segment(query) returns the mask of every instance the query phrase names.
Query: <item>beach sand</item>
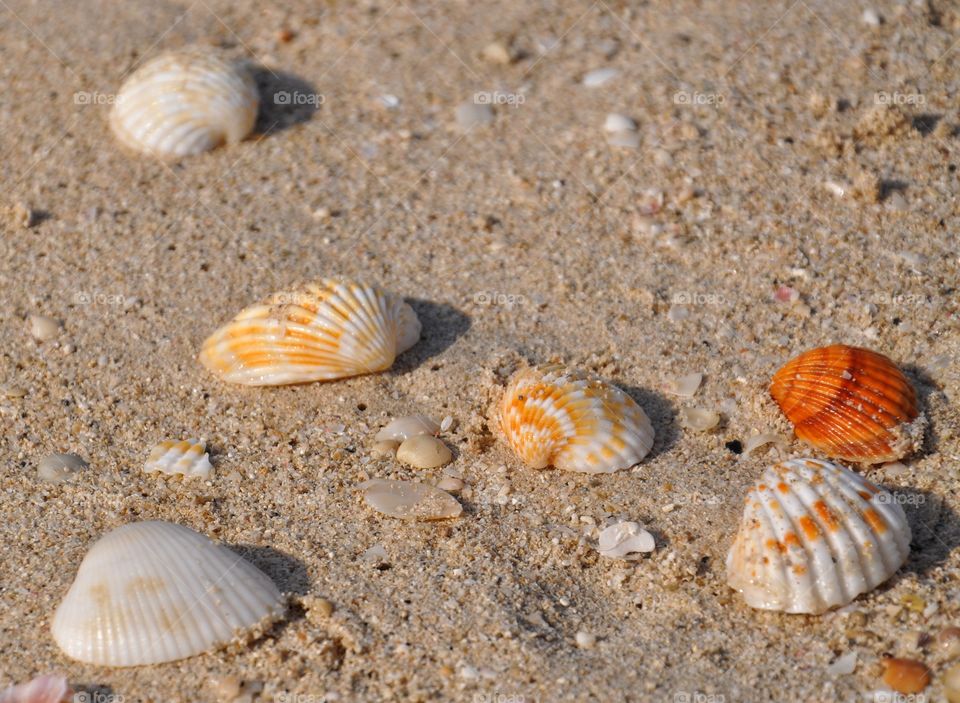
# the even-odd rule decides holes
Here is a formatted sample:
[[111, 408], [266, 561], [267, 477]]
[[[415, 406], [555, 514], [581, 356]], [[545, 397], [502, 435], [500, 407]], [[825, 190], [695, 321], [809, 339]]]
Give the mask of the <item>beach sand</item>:
[[[92, 701], [218, 701], [211, 679], [229, 675], [264, 686], [258, 700], [291, 703], [380, 700], [525, 701], [852, 701], [879, 687], [884, 654], [922, 659], [934, 670], [933, 701], [950, 660], [934, 643], [917, 641], [960, 622], [957, 397], [960, 392], [956, 158], [960, 9], [947, 3], [878, 2], [865, 22], [860, 4], [824, 2], [481, 3], [371, 2], [266, 6], [245, 2], [39, 3], [11, 0], [0, 8], [2, 235], [0, 239], [0, 397], [3, 517], [0, 523], [0, 685], [59, 670]], [[780, 454], [771, 447], [744, 458], [724, 446], [760, 431], [789, 432], [766, 394], [771, 373], [795, 353], [835, 341], [874, 348], [900, 363], [918, 390], [931, 425], [922, 451], [898, 469], [873, 468], [867, 476], [902, 495], [914, 535], [911, 557], [893, 579], [840, 612], [813, 617], [752, 611], [725, 583], [724, 562], [749, 487]], [[72, 662], [51, 641], [49, 621], [92, 542], [119, 524], [148, 519], [174, 520], [238, 549], [292, 596], [288, 617], [255, 643], [158, 666], [114, 670]], [[423, 339], [386, 373], [329, 383], [262, 389], [226, 385], [195, 361], [202, 340], [240, 309], [279, 289], [322, 276], [356, 277], [407, 296], [424, 324]], [[552, 360], [594, 371], [629, 392], [651, 416], [658, 437], [652, 453], [634, 469], [600, 477], [523, 467], [498, 438], [487, 407], [517, 364]], [[214, 46], [256, 63], [265, 101], [258, 137], [171, 165], [125, 153], [111, 136], [106, 116], [123, 77], [144, 58], [188, 45]], [[413, 524], [375, 514], [361, 502], [356, 486], [370, 477], [440, 479], [441, 471], [414, 471], [372, 454], [373, 433], [392, 418], [417, 412], [457, 420], [445, 436], [467, 485], [459, 520]], [[140, 470], [154, 443], [196, 436], [206, 439], [216, 474], [209, 482], [164, 480]], [[597, 556], [594, 526], [615, 517], [641, 522], [656, 536], [657, 550], [631, 563]], [[60, 485], [39, 481], [36, 464], [56, 452], [77, 452], [90, 466]], [[610, 146], [602, 126], [609, 112], [636, 119], [638, 148]], [[693, 406], [722, 411], [722, 424], [709, 434], [682, 429], [677, 412]], [[490, 101], [493, 122], [459, 128], [455, 109], [468, 101]], [[704, 384], [691, 400], [663, 392], [671, 378], [704, 372]], [[40, 343], [29, 334], [33, 313], [63, 322], [54, 338]], [[829, 663], [853, 650], [859, 658], [853, 674], [829, 674]], [[619, 72], [600, 87], [582, 85], [585, 74], [606, 67]], [[818, 455], [792, 440], [781, 456]], [[592, 649], [575, 645], [578, 631], [596, 636]]]

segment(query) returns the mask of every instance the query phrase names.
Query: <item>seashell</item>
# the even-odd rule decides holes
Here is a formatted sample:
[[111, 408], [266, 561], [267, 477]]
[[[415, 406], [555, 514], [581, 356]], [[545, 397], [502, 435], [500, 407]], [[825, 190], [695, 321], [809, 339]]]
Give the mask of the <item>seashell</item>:
[[65, 481], [73, 474], [87, 467], [87, 462], [77, 455], [68, 453], [69, 454], [57, 454], [49, 455], [39, 462], [37, 469], [38, 476], [41, 480], [52, 483], [59, 483]]
[[698, 372], [694, 372], [675, 379], [670, 379], [664, 386], [664, 391], [670, 394], [682, 397], [692, 397], [700, 387], [703, 378], [703, 374]]
[[654, 431], [644, 411], [626, 393], [591, 374], [558, 366], [519, 370], [511, 380], [499, 405], [499, 425], [507, 441], [524, 463], [534, 468], [544, 468], [551, 465], [561, 469], [591, 473], [607, 473], [633, 466], [649, 452], [653, 444]]
[[452, 461], [452, 454], [449, 448], [440, 440], [430, 435], [417, 435], [401, 443], [397, 451], [396, 457], [398, 461], [416, 468], [438, 468]]
[[257, 86], [247, 70], [221, 58], [213, 52], [187, 50], [163, 54], [148, 62], [132, 73], [120, 89], [110, 116], [111, 129], [123, 145], [135, 151], [166, 159], [198, 154], [216, 147], [225, 142], [231, 144], [242, 141], [252, 130], [256, 121], [259, 102]]
[[162, 473], [170, 475], [181, 475], [187, 478], [199, 477], [203, 479], [210, 478], [212, 469], [204, 443], [196, 439], [190, 439], [183, 441], [170, 440], [162, 442], [153, 448], [144, 466], [144, 472], [149, 473]]
[[652, 552], [655, 548], [655, 541], [652, 535], [636, 522], [622, 521], [609, 526], [600, 532], [598, 539], [598, 552], [603, 556], [609, 558], [624, 558], [631, 554], [641, 552]]
[[[26, 683], [10, 686], [0, 692], [0, 703], [63, 703], [73, 699], [73, 694], [68, 685], [65, 676], [48, 674], [37, 677]], [[78, 697], [76, 700], [83, 700]]]
[[441, 426], [428, 417], [419, 414], [395, 419], [379, 431], [375, 436], [375, 441], [392, 441], [401, 442], [418, 435], [435, 435], [441, 431]]
[[206, 340], [199, 357], [203, 365], [229, 382], [254, 386], [290, 384], [342, 378], [385, 370], [391, 366], [397, 355], [412, 347], [419, 338], [421, 325], [413, 309], [399, 297], [375, 287], [352, 282], [324, 279], [299, 287], [293, 291], [274, 294], [263, 303], [246, 308]]
[[681, 416], [680, 419], [683, 427], [694, 431], [703, 432], [712, 429], [718, 425], [720, 420], [720, 415], [715, 411], [699, 408], [682, 408], [680, 412]]
[[392, 517], [417, 520], [438, 520], [458, 517], [462, 511], [462, 506], [455, 498], [439, 488], [421, 482], [374, 479], [360, 485], [365, 503], [376, 511]]
[[780, 450], [786, 449], [788, 442], [786, 437], [777, 433], [767, 432], [760, 432], [749, 437], [743, 445], [743, 456], [747, 457], [761, 447], [772, 444]]
[[742, 593], [748, 605], [755, 608], [796, 613], [818, 613], [846, 604], [890, 578], [908, 557], [911, 533], [903, 511], [891, 494], [844, 467], [824, 461], [803, 458], [786, 461], [769, 468], [748, 494], [740, 527], [727, 558], [728, 585]]
[[74, 582], [52, 618], [52, 638], [67, 655], [82, 662], [107, 666], [130, 666], [160, 663], [182, 659], [219, 647], [281, 615], [284, 608], [282, 594], [265, 574], [229, 549], [184, 526], [166, 522], [152, 521], [127, 524], [111, 531], [94, 544], [81, 563]]
[[808, 351], [789, 361], [773, 377], [770, 393], [794, 427], [797, 437], [831, 457], [872, 464], [899, 459], [921, 446], [926, 420], [919, 412], [915, 391], [904, 375], [890, 359], [873, 351], [841, 345], [834, 345]]

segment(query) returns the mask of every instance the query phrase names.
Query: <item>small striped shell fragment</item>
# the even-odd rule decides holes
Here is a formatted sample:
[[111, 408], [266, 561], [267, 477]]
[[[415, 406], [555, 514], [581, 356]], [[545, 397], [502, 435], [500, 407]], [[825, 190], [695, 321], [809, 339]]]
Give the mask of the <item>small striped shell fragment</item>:
[[915, 391], [900, 369], [888, 358], [870, 350], [842, 345], [834, 345], [808, 351], [789, 361], [773, 377], [769, 392], [794, 427], [797, 437], [831, 457], [867, 464], [881, 463], [899, 459], [921, 447], [926, 422], [919, 410]]
[[120, 89], [110, 116], [112, 131], [128, 149], [165, 159], [172, 159], [201, 153], [225, 143], [231, 144], [242, 141], [252, 130], [256, 121], [259, 102], [257, 86], [247, 70], [209, 51], [185, 50], [161, 55], [148, 62], [132, 73]]
[[890, 578], [908, 557], [911, 534], [904, 512], [891, 494], [843, 466], [803, 457], [780, 463], [768, 469], [748, 494], [741, 524], [727, 558], [727, 578], [730, 586], [741, 593], [749, 606], [761, 609], [814, 614], [847, 604]]
[[149, 473], [162, 473], [172, 475], [181, 475], [187, 478], [198, 477], [204, 479], [211, 478], [212, 468], [204, 443], [196, 439], [189, 439], [182, 441], [168, 440], [160, 443], [153, 448], [144, 466], [144, 472]]
[[0, 703], [63, 703], [73, 700], [81, 700], [80, 698], [74, 699], [65, 677], [61, 675], [45, 674], [25, 683], [10, 686], [0, 692]]
[[462, 506], [454, 497], [439, 488], [421, 482], [380, 479], [373, 479], [360, 485], [363, 497], [367, 505], [378, 512], [396, 518], [428, 521], [455, 518], [461, 514]]
[[421, 325], [413, 309], [400, 297], [375, 287], [353, 282], [323, 279], [286, 292], [275, 293], [264, 302], [245, 309], [205, 341], [199, 358], [202, 364], [228, 382], [256, 386], [292, 384], [336, 379], [387, 370], [398, 355], [413, 346], [419, 338]]
[[267, 575], [229, 549], [188, 528], [168, 522], [150, 521], [127, 524], [111, 531], [94, 544], [81, 563], [74, 582], [52, 618], [52, 636], [61, 650], [73, 659], [92, 664], [118, 667], [154, 664], [182, 659], [211, 650], [261, 630], [284, 612], [284, 598]]
[[628, 394], [591, 374], [558, 366], [539, 367], [519, 370], [510, 381], [499, 404], [499, 425], [508, 443], [524, 463], [534, 468], [553, 466], [560, 469], [590, 473], [607, 473], [630, 467], [639, 462], [652, 448], [655, 433], [646, 414]]
[[425, 415], [419, 414], [394, 419], [375, 434], [375, 441], [390, 441], [403, 442], [412, 437], [420, 435], [435, 435], [441, 431], [441, 426]]

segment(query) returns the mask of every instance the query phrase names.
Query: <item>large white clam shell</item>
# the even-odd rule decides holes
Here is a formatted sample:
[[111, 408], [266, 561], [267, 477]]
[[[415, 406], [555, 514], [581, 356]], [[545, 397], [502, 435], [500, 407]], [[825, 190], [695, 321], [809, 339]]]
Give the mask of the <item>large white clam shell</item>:
[[254, 386], [290, 384], [342, 378], [385, 370], [391, 366], [397, 355], [407, 350], [419, 339], [421, 326], [413, 309], [400, 297], [375, 287], [353, 282], [323, 279], [292, 291], [275, 294], [262, 304], [248, 307], [205, 341], [200, 356], [202, 364], [229, 382]]
[[846, 604], [890, 578], [908, 557], [911, 534], [903, 510], [892, 495], [845, 467], [821, 460], [802, 458], [781, 463], [769, 468], [748, 494], [742, 522], [727, 558], [727, 575], [730, 586], [741, 592], [750, 607], [796, 613], [818, 613]]
[[160, 663], [189, 657], [222, 646], [283, 612], [283, 597], [270, 578], [237, 554], [189, 528], [168, 522], [151, 521], [127, 524], [113, 530], [96, 542], [82, 561], [73, 584], [52, 618], [52, 634], [59, 647], [70, 657], [87, 663], [109, 666], [130, 666]]
[[515, 374], [504, 393], [499, 409], [499, 422], [505, 438], [521, 459], [532, 468], [544, 468], [551, 465], [561, 469], [590, 473], [607, 473], [627, 468], [639, 462], [651, 450], [654, 439], [654, 430], [647, 416], [637, 403], [623, 391], [588, 373], [556, 366], [525, 368]]
[[257, 86], [246, 68], [227, 61], [210, 51], [186, 50], [163, 54], [146, 63], [131, 74], [118, 92], [110, 117], [111, 126], [118, 139], [130, 149], [162, 158], [176, 158], [201, 153], [224, 143], [232, 144], [243, 140], [252, 130], [256, 121], [259, 102]]

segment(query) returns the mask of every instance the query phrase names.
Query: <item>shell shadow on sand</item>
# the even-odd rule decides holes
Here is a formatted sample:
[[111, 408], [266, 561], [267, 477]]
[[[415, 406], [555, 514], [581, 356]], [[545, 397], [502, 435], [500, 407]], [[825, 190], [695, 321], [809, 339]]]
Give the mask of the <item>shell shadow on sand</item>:
[[281, 71], [275, 71], [261, 65], [254, 64], [247, 66], [256, 83], [260, 99], [260, 105], [255, 129], [257, 134], [267, 135], [307, 121], [318, 111], [324, 99], [311, 84], [296, 75]]
[[926, 490], [910, 487], [898, 487], [886, 482], [885, 488], [891, 493], [904, 510], [912, 532], [911, 549], [910, 554], [903, 568], [907, 571], [922, 575], [945, 562], [950, 554], [960, 543], [960, 517], [950, 507], [941, 496]]
[[414, 310], [422, 325], [421, 338], [416, 344], [397, 358], [389, 371], [392, 375], [400, 375], [408, 372], [443, 352], [449, 347], [471, 327], [471, 320], [465, 313], [448, 304], [413, 298], [405, 299]]
[[310, 581], [306, 566], [301, 560], [270, 547], [242, 544], [228, 544], [229, 548], [239, 555], [243, 557], [267, 575], [282, 592], [305, 596], [310, 590]]
[[939, 437], [932, 419], [932, 397], [940, 392], [940, 386], [923, 369], [915, 365], [908, 364], [901, 367], [902, 371], [908, 377], [916, 391], [919, 411], [925, 415], [927, 420], [923, 441], [923, 445], [917, 455], [929, 455], [937, 452], [939, 444]]

